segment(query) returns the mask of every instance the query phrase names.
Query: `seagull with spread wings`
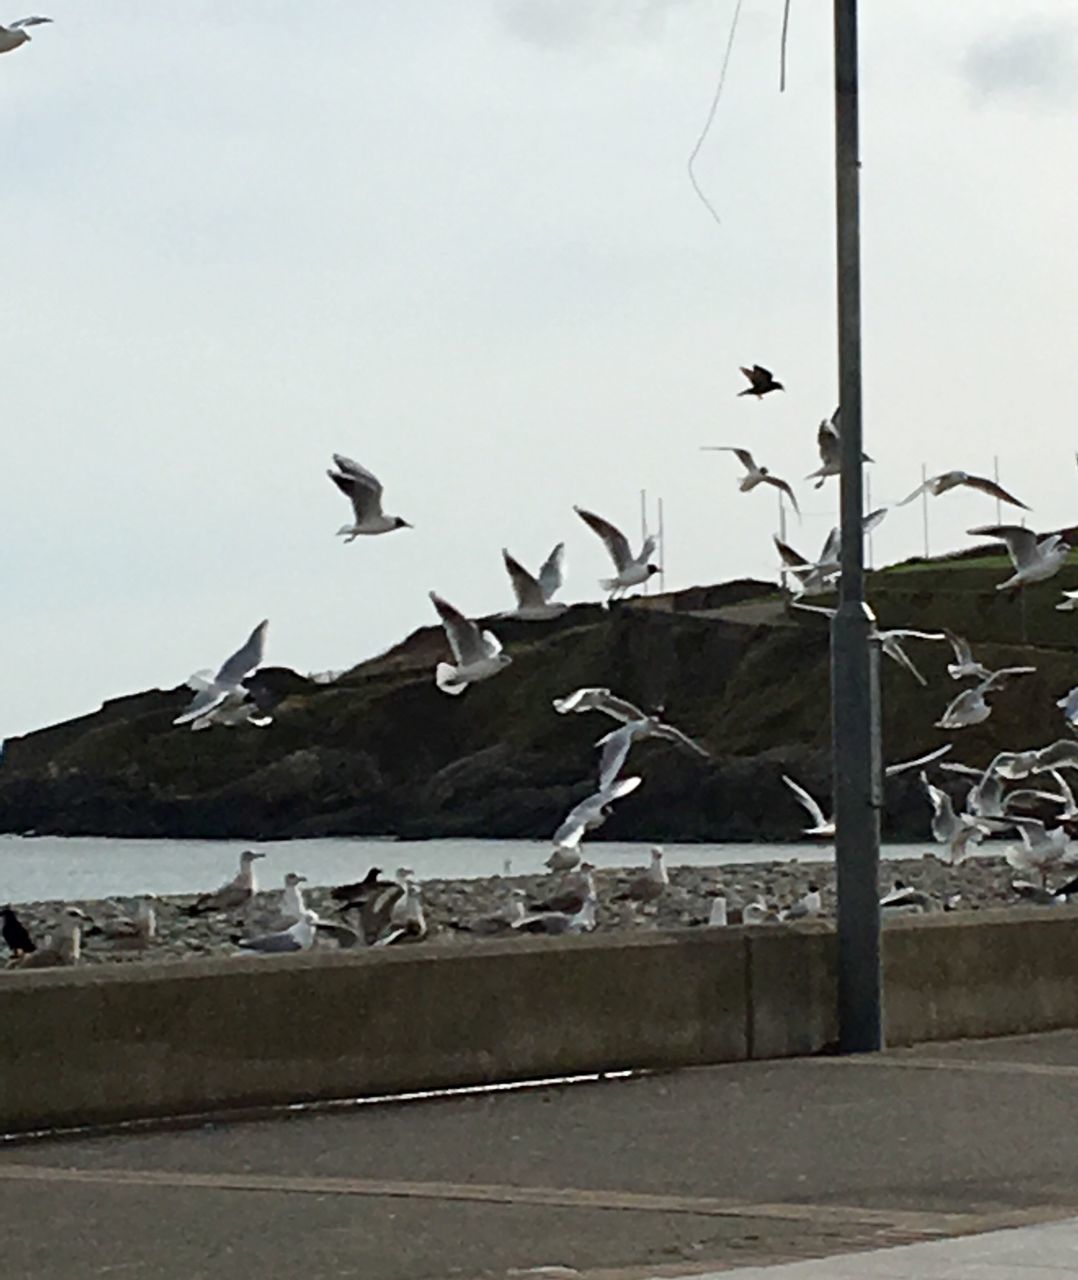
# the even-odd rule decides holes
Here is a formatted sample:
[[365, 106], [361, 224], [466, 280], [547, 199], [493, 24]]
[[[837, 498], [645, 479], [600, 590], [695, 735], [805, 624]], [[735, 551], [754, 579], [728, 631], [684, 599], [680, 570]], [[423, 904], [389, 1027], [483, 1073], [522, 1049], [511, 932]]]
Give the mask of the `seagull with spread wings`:
[[209, 669], [198, 671], [187, 679], [187, 686], [195, 692], [195, 696], [184, 711], [172, 721], [173, 725], [181, 725], [204, 719], [233, 696], [243, 703], [247, 696], [247, 690], [243, 682], [262, 662], [268, 621], [264, 620], [257, 625], [243, 645], [225, 661], [214, 676]]
[[[817, 478], [815, 488], [819, 489], [828, 477], [841, 475], [841, 439], [839, 421], [840, 409], [836, 408], [830, 420], [821, 420], [817, 432], [817, 444], [822, 466], [810, 474], [805, 479]], [[862, 462], [873, 462], [872, 458], [862, 452]]]
[[986, 695], [1002, 687], [1011, 677], [1035, 673], [1036, 667], [1015, 667], [1001, 669], [959, 694], [948, 704], [936, 726], [943, 729], [958, 729], [980, 724], [991, 716], [991, 708], [986, 699]]
[[340, 527], [336, 536], [343, 536], [348, 543], [362, 535], [377, 535], [412, 526], [404, 518], [384, 514], [382, 508], [383, 485], [374, 475], [359, 464], [345, 456], [336, 453], [332, 456], [337, 470], [327, 470], [327, 475], [352, 504], [354, 515], [353, 524]]
[[768, 393], [778, 390], [786, 390], [782, 383], [775, 380], [771, 371], [755, 363], [752, 367], [740, 366], [740, 372], [750, 381], [750, 386], [738, 393], [738, 396], [752, 395], [760, 399]]
[[793, 779], [783, 773], [782, 780], [809, 815], [813, 825], [803, 829], [802, 834], [822, 838], [834, 838], [836, 830], [834, 819], [826, 817], [821, 807], [813, 797]]
[[772, 474], [767, 467], [757, 465], [751, 452], [744, 448], [728, 446], [702, 446], [703, 451], [724, 451], [734, 453], [745, 469], [746, 474], [740, 478], [738, 485], [740, 492], [749, 492], [762, 483], [773, 486], [787, 496], [796, 513], [800, 516], [799, 506], [790, 484], [785, 480]]
[[634, 557], [628, 540], [618, 528], [598, 515], [576, 506], [574, 510], [593, 532], [597, 534], [603, 542], [616, 570], [616, 577], [600, 580], [600, 587], [609, 593], [607, 603], [633, 587], [643, 584], [654, 574], [660, 572], [659, 567], [648, 562], [656, 547], [656, 539], [650, 535], [645, 537], [639, 554]]
[[995, 481], [958, 470], [953, 470], [928, 478], [906, 497], [895, 505], [902, 506], [912, 502], [924, 493], [934, 496], [939, 496], [957, 487], [967, 487], [984, 493], [998, 500], [1026, 510], [1030, 508], [1003, 488]]
[[31, 16], [10, 23], [5, 26], [0, 24], [0, 54], [12, 51], [31, 40], [31, 36], [26, 28], [37, 25], [47, 24], [53, 22], [51, 18], [39, 16]]
[[1058, 533], [1039, 536], [1023, 526], [981, 526], [967, 531], [970, 535], [996, 538], [1005, 543], [1016, 572], [1008, 579], [996, 585], [996, 590], [1005, 590], [1048, 579], [1060, 570], [1071, 548]]
[[503, 652], [501, 644], [492, 632], [483, 630], [479, 624], [466, 618], [455, 607], [432, 591], [429, 596], [441, 619], [456, 665], [440, 661], [436, 666], [435, 679], [438, 688], [448, 694], [459, 695], [471, 684], [487, 679], [497, 674], [512, 662], [511, 657]]
[[516, 609], [501, 616], [523, 620], [544, 620], [558, 616], [570, 608], [567, 604], [553, 601], [552, 597], [561, 588], [564, 578], [564, 543], [559, 543], [550, 554], [537, 575], [533, 575], [526, 569], [503, 547], [502, 553], [504, 564], [509, 575], [517, 603]]

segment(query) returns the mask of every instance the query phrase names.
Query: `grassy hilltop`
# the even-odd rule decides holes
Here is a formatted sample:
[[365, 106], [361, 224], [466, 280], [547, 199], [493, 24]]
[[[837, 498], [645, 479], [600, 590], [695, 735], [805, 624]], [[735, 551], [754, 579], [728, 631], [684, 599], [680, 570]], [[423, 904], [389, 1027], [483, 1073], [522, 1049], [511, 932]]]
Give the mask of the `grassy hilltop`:
[[[631, 601], [608, 611], [584, 604], [547, 623], [498, 622], [497, 631], [514, 662], [503, 674], [453, 700], [436, 690], [431, 673], [447, 648], [440, 628], [423, 628], [383, 655], [360, 664], [331, 684], [316, 684], [281, 668], [269, 672], [283, 696], [272, 727], [190, 732], [169, 723], [190, 696], [185, 688], [150, 691], [111, 701], [93, 714], [8, 741], [0, 774], [0, 830], [76, 834], [275, 837], [335, 834], [546, 836], [570, 805], [594, 788], [595, 740], [611, 726], [603, 716], [554, 714], [550, 700], [581, 685], [601, 685], [645, 706], [664, 705], [667, 718], [709, 747], [710, 763], [654, 741], [634, 747], [629, 768], [642, 774], [645, 785], [617, 808], [602, 834], [616, 839], [738, 839], [791, 837], [802, 826], [800, 810], [779, 779], [787, 770], [820, 797], [829, 792], [829, 655], [827, 619], [789, 608], [772, 584], [742, 581]], [[1034, 665], [1038, 671], [993, 696], [993, 716], [983, 725], [948, 735], [932, 726], [959, 687], [946, 675], [949, 645], [912, 642], [908, 650], [929, 681], [925, 689], [887, 659], [881, 665], [884, 760], [901, 760], [954, 740], [954, 758], [982, 764], [1001, 748], [1048, 743], [1065, 731], [1054, 700], [1078, 681], [1078, 615], [1055, 610], [1062, 589], [1078, 587], [1078, 558], [1072, 557], [1055, 579], [1008, 599], [994, 587], [1010, 573], [1006, 557], [978, 555], [909, 562], [869, 575], [868, 593], [881, 627], [950, 628], [969, 638], [986, 666]], [[928, 812], [914, 775], [887, 784], [886, 834], [924, 834]]]

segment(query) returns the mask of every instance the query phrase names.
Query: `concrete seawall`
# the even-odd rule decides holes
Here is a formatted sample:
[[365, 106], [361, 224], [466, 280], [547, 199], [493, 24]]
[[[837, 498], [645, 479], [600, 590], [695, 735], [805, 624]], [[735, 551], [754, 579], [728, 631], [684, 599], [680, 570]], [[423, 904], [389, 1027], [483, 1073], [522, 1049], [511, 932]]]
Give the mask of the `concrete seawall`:
[[[0, 1129], [5, 1132], [629, 1068], [668, 1068], [819, 1052], [835, 1039], [835, 936], [826, 924], [553, 940], [510, 939], [475, 947], [424, 945], [392, 952], [257, 958], [0, 975]], [[1078, 1027], [1078, 909], [1061, 908], [913, 918], [888, 923], [883, 939], [889, 1044]]]

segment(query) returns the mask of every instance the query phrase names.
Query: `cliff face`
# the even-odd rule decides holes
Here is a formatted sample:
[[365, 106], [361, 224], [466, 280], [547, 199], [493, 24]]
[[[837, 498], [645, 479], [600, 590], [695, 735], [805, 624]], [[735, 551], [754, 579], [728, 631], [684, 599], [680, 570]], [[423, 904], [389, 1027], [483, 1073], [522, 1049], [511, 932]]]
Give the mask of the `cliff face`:
[[[170, 725], [189, 697], [188, 690], [151, 691], [109, 702], [94, 714], [7, 742], [0, 770], [0, 830], [64, 834], [265, 838], [338, 834], [434, 836], [544, 837], [550, 834], [568, 807], [595, 788], [595, 740], [613, 725], [598, 714], [557, 716], [550, 701], [580, 686], [603, 685], [644, 706], [663, 705], [667, 719], [709, 747], [709, 762], [657, 741], [635, 745], [628, 768], [645, 779], [637, 794], [618, 806], [601, 834], [611, 839], [730, 840], [791, 838], [802, 826], [802, 813], [780, 780], [788, 771], [826, 803], [830, 787], [829, 656], [827, 619], [785, 607], [769, 584], [742, 582], [627, 603], [610, 611], [580, 605], [548, 624], [497, 622], [497, 632], [514, 661], [507, 671], [453, 700], [433, 686], [433, 665], [447, 653], [441, 629], [422, 629], [383, 656], [363, 663], [332, 684], [317, 684], [278, 668], [265, 673], [279, 699], [272, 727], [192, 731]], [[908, 649], [929, 682], [924, 689], [890, 661], [882, 660], [884, 759], [891, 763], [955, 741], [954, 758], [984, 764], [1000, 748], [1043, 744], [1065, 733], [1054, 700], [1078, 681], [1073, 643], [1078, 617], [1054, 609], [1061, 588], [1078, 586], [1078, 563], [1014, 601], [993, 590], [1007, 573], [1003, 560], [983, 558], [900, 566], [872, 577], [869, 590], [881, 627], [952, 628], [971, 639], [986, 666], [1033, 664], [1038, 671], [993, 696], [993, 715], [984, 725], [947, 735], [931, 726], [960, 687], [946, 675], [950, 646], [912, 641]], [[888, 782], [883, 829], [891, 836], [924, 835], [928, 810], [913, 773]]]

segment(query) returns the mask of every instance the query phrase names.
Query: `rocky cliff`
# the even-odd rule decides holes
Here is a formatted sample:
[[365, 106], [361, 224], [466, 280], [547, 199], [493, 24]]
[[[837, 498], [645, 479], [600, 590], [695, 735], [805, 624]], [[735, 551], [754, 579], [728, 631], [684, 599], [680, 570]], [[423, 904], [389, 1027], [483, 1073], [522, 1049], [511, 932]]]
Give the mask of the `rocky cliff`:
[[[790, 608], [769, 584], [744, 581], [629, 602], [609, 610], [579, 605], [551, 623], [498, 622], [497, 631], [514, 662], [506, 672], [453, 700], [435, 689], [433, 664], [446, 655], [442, 631], [428, 627], [327, 685], [276, 668], [265, 673], [279, 699], [272, 727], [189, 731], [170, 724], [189, 696], [186, 688], [150, 691], [111, 701], [93, 714], [7, 742], [0, 772], [0, 831], [138, 836], [278, 838], [338, 834], [437, 836], [542, 837], [550, 834], [568, 807], [594, 788], [596, 739], [612, 725], [598, 714], [557, 716], [551, 699], [582, 685], [604, 685], [644, 706], [664, 705], [666, 718], [708, 746], [710, 762], [656, 741], [634, 746], [630, 764], [645, 784], [618, 807], [601, 834], [610, 839], [733, 840], [791, 838], [802, 825], [802, 812], [780, 781], [787, 771], [822, 798], [830, 789], [829, 660], [827, 619]], [[889, 660], [882, 663], [884, 759], [906, 759], [953, 739], [955, 758], [982, 764], [999, 748], [1044, 744], [1065, 732], [1054, 700], [1078, 681], [1078, 616], [1054, 610], [1062, 587], [1078, 587], [1078, 562], [1017, 600], [994, 591], [1008, 570], [1002, 558], [981, 556], [944, 562], [911, 562], [871, 576], [869, 590], [881, 627], [951, 627], [974, 641], [978, 657], [990, 667], [1030, 663], [1038, 672], [995, 695], [991, 720], [949, 736], [932, 725], [959, 687], [946, 675], [949, 645], [913, 641], [909, 651], [929, 681], [924, 688]], [[928, 810], [913, 774], [888, 782], [883, 829], [893, 837], [924, 836]]]

